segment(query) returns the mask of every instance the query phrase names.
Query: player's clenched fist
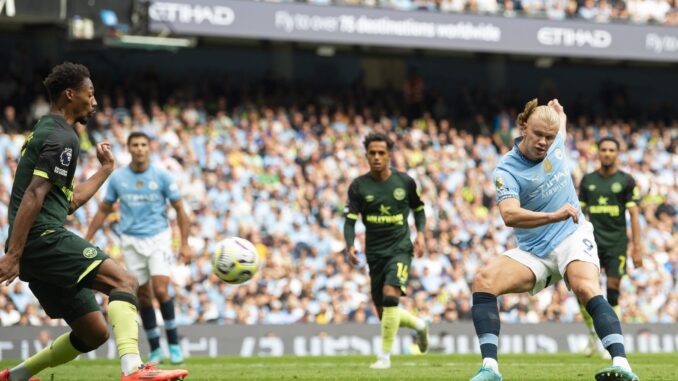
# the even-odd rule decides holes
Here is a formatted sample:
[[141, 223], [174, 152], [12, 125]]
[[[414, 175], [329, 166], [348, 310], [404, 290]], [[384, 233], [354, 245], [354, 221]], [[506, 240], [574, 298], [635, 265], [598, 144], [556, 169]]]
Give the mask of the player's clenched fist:
[[107, 166], [114, 167], [115, 160], [110, 143], [106, 142], [102, 142], [97, 144], [96, 148], [97, 152], [97, 158], [102, 166]]
[[571, 217], [574, 223], [578, 224], [579, 209], [568, 203], [556, 211], [551, 214], [551, 218], [553, 222], [558, 222], [566, 220]]
[[348, 256], [350, 263], [354, 266], [356, 266], [359, 262], [359, 260], [357, 254], [357, 249], [354, 247], [348, 247], [350, 248], [346, 248], [346, 255]]

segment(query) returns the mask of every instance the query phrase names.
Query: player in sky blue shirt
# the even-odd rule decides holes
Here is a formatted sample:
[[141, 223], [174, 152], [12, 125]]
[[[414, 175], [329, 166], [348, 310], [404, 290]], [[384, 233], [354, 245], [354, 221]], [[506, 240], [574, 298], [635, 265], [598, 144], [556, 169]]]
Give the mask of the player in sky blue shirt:
[[516, 123], [521, 133], [512, 150], [503, 157], [495, 172], [495, 182], [498, 206], [505, 224], [515, 230], [518, 246], [496, 258], [477, 272], [472, 283], [473, 299], [472, 315], [484, 363], [480, 370], [470, 381], [501, 381], [497, 359], [500, 325], [497, 297], [504, 294], [527, 292], [535, 293], [563, 278], [592, 317], [598, 336], [612, 357], [613, 364], [597, 373], [595, 377], [597, 381], [614, 380], [638, 381], [638, 377], [632, 372], [626, 357], [620, 322], [612, 308], [602, 295], [599, 277], [599, 263], [592, 226], [585, 218], [579, 207], [578, 197], [566, 161], [566, 116], [563, 108], [556, 99], [543, 106], [539, 106], [536, 99], [526, 104]]
[[153, 236], [169, 228], [166, 206], [167, 202], [175, 202], [181, 199], [178, 187], [175, 181], [167, 171], [154, 165], [149, 165], [146, 171], [140, 173], [136, 172], [129, 165], [115, 171], [110, 178], [103, 202], [111, 205], [120, 199], [120, 222], [117, 228], [118, 232], [127, 235], [143, 237]]
[[150, 163], [150, 138], [142, 132], [134, 132], [128, 138], [127, 145], [133, 159], [130, 165], [116, 170], [110, 177], [107, 191], [97, 213], [90, 224], [86, 237], [90, 241], [112, 211], [114, 202], [120, 201], [120, 220], [117, 230], [121, 235], [122, 251], [127, 268], [139, 279], [140, 286], [138, 296], [142, 321], [151, 349], [148, 362], [163, 362], [164, 356], [160, 344], [160, 332], [158, 328], [153, 305], [153, 296], [158, 300], [165, 325], [170, 353], [170, 362], [174, 364], [183, 362], [183, 356], [178, 340], [173, 300], [169, 293], [169, 278], [173, 262], [170, 228], [167, 215], [167, 202], [175, 209], [181, 237], [180, 255], [189, 258], [193, 255], [188, 245], [189, 221], [183, 207], [178, 187], [175, 181], [167, 171]]

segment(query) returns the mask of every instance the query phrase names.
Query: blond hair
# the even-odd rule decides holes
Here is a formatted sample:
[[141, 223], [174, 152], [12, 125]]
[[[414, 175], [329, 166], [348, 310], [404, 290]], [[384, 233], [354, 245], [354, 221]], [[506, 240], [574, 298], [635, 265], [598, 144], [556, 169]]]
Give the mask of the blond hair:
[[558, 125], [560, 121], [559, 120], [559, 116], [555, 110], [547, 105], [543, 105], [539, 106], [537, 98], [535, 98], [526, 103], [524, 110], [519, 114], [517, 118], [516, 123], [518, 127], [524, 127], [531, 116], [535, 115], [534, 116], [540, 119], [548, 125]]

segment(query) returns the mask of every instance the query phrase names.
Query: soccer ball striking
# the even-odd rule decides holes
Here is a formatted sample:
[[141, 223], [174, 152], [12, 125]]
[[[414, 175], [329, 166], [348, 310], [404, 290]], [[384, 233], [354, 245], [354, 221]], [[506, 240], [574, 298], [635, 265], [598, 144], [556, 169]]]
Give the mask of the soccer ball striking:
[[231, 237], [218, 242], [214, 251], [213, 260], [213, 272], [222, 280], [228, 283], [235, 284], [241, 284], [251, 279], [256, 273], [259, 267], [260, 261], [256, 248], [251, 242], [245, 239], [237, 237]]

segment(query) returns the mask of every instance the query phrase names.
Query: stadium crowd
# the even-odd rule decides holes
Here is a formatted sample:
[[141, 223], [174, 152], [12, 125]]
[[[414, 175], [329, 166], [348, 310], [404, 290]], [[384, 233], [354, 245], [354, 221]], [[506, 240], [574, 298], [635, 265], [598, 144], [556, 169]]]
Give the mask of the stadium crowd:
[[[661, 24], [673, 26], [678, 26], [678, 2], [674, 0], [306, 0], [309, 4], [322, 5], [339, 5], [389, 8], [406, 11], [423, 11], [465, 13], [494, 15], [508, 17], [526, 17], [545, 18], [557, 20], [583, 20], [603, 23], [616, 22], [627, 22], [641, 24]], [[278, 2], [282, 0], [266, 0]]]
[[[378, 322], [369, 302], [369, 282], [365, 268], [352, 268], [343, 256], [342, 213], [349, 182], [367, 170], [361, 138], [371, 131], [387, 131], [396, 142], [392, 166], [415, 177], [422, 190], [428, 222], [428, 255], [412, 263], [408, 292], [402, 303], [436, 322], [471, 319], [470, 281], [478, 267], [515, 244], [510, 229], [505, 227], [495, 205], [492, 172], [501, 154], [510, 149], [517, 132], [513, 125], [515, 107], [500, 108], [493, 120], [478, 113], [469, 124], [460, 124], [438, 103], [412, 119], [375, 108], [338, 104], [336, 99], [318, 97], [303, 108], [249, 100], [245, 96], [232, 105], [225, 96], [204, 100], [179, 92], [162, 103], [142, 103], [138, 98], [113, 92], [99, 96], [100, 110], [88, 126], [78, 125], [81, 142], [77, 181], [84, 181], [98, 166], [93, 144], [105, 139], [112, 142], [119, 167], [131, 161], [124, 142], [131, 131], [141, 130], [152, 136], [152, 162], [169, 170], [176, 177], [192, 220], [190, 242], [195, 254], [192, 258], [178, 258], [172, 277], [178, 323], [258, 324]], [[634, 175], [643, 195], [641, 220], [645, 253], [643, 269], [632, 269], [621, 285], [622, 321], [678, 323], [678, 122], [639, 124], [612, 119], [577, 117], [577, 106], [566, 106], [571, 124], [567, 141], [575, 182], [596, 167], [596, 140], [610, 134], [622, 141], [621, 167]], [[19, 151], [33, 122], [50, 110], [44, 98], [38, 95], [24, 113], [27, 121], [19, 123], [13, 106], [5, 106], [0, 119], [0, 244], [4, 245], [8, 233], [7, 207]], [[500, 297], [501, 315], [504, 322], [579, 321], [578, 303], [562, 281], [533, 297], [526, 294]], [[255, 243], [265, 264], [252, 282], [239, 286], [227, 285], [211, 274], [211, 253], [219, 239], [239, 235]], [[64, 324], [47, 318], [25, 284], [17, 280], [10, 286], [0, 286], [0, 325]], [[111, 257], [120, 259], [119, 239], [115, 231], [118, 215], [114, 212], [94, 240]], [[69, 227], [83, 236], [104, 192], [100, 191], [95, 198], [69, 218]], [[364, 240], [364, 231], [358, 223], [358, 240]], [[175, 243], [178, 247], [178, 231], [174, 225]]]

